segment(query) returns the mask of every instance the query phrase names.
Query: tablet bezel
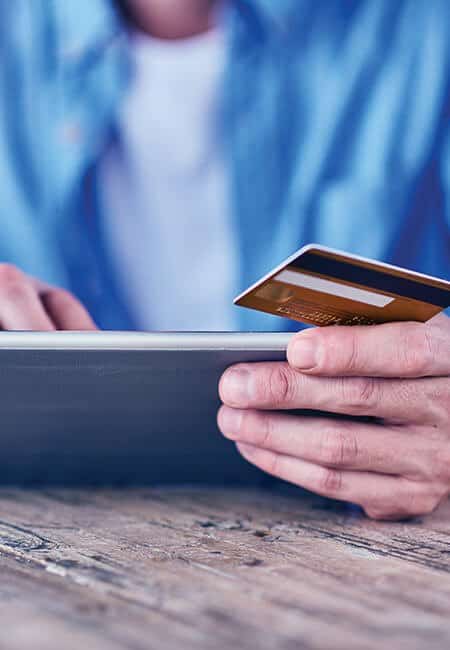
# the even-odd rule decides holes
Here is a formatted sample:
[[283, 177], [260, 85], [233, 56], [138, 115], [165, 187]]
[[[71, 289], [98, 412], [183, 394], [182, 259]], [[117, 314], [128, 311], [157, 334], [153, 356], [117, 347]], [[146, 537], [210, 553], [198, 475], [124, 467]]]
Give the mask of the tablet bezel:
[[110, 331], [78, 332], [69, 331], [45, 332], [4, 331], [0, 333], [0, 349], [19, 350], [131, 350], [241, 350], [282, 351], [286, 349], [293, 333], [265, 332], [114, 332]]

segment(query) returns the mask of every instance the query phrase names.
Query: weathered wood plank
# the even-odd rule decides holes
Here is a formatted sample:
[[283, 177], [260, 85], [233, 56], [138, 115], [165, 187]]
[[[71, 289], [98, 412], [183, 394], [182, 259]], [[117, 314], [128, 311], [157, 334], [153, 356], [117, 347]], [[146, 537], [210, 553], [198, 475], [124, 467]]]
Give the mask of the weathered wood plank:
[[0, 647], [9, 650], [79, 648], [83, 643], [89, 650], [175, 648], [286, 648], [377, 648], [386, 644], [397, 649], [450, 647], [450, 503], [425, 520], [398, 524], [370, 522], [358, 513], [316, 498], [299, 496], [297, 492], [282, 495], [253, 491], [180, 489], [117, 491], [0, 491]]

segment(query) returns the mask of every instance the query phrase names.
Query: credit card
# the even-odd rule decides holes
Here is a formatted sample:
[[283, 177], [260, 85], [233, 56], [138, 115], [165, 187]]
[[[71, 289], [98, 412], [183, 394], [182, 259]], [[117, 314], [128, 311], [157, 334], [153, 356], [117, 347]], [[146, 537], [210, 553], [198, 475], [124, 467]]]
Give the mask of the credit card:
[[426, 321], [450, 306], [450, 282], [391, 265], [310, 243], [302, 248], [236, 298], [234, 304], [317, 326], [340, 325], [368, 325], [397, 321]]

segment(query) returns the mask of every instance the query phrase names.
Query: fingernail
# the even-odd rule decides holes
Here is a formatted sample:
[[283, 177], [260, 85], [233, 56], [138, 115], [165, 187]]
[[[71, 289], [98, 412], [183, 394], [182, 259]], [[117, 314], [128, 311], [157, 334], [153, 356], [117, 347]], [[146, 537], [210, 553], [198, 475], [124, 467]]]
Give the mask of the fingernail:
[[225, 436], [232, 439], [236, 437], [240, 430], [241, 423], [242, 419], [242, 412], [238, 410], [226, 407], [222, 407], [219, 413], [219, 425], [220, 429]]
[[230, 368], [224, 373], [221, 384], [221, 396], [226, 403], [235, 406], [244, 406], [246, 402], [250, 399], [251, 383], [251, 376], [248, 370], [241, 368]]
[[292, 366], [301, 370], [310, 370], [314, 368], [318, 365], [319, 357], [319, 348], [316, 342], [314, 342], [311, 338], [300, 336], [294, 344], [289, 352], [289, 361]]

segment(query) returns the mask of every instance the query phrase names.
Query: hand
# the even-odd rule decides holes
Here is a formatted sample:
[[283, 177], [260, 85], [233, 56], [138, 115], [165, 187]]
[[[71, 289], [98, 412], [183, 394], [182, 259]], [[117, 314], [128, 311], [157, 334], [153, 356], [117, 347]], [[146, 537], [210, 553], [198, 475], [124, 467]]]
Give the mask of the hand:
[[17, 268], [7, 264], [0, 264], [0, 329], [5, 330], [49, 331], [60, 330], [96, 330], [96, 326], [85, 309], [77, 299], [67, 291], [43, 283], [27, 275]]
[[[450, 493], [450, 319], [442, 314], [425, 324], [400, 323], [363, 327], [330, 327], [300, 332], [291, 339], [288, 349], [288, 363], [266, 363], [242, 364], [229, 368], [222, 377], [219, 389], [223, 404], [218, 415], [219, 427], [226, 437], [236, 442], [241, 455], [262, 470], [325, 496], [359, 504], [370, 517], [377, 519], [399, 519], [431, 512]], [[369, 422], [323, 417], [305, 417], [277, 412], [292, 409], [310, 409], [354, 416], [373, 416]]]

